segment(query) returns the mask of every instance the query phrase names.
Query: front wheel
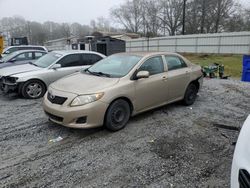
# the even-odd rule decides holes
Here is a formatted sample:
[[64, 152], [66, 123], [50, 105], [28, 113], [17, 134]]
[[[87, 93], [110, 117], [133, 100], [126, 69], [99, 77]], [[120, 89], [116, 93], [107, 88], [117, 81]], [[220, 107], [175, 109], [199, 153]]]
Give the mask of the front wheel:
[[117, 131], [125, 127], [130, 117], [130, 108], [129, 104], [125, 100], [119, 99], [118, 99], [111, 104], [107, 111], [105, 118], [105, 124], [106, 128], [112, 131]]
[[41, 81], [37, 80], [31, 80], [26, 82], [22, 85], [21, 90], [21, 94], [22, 94], [24, 98], [33, 99], [35, 99], [43, 97], [43, 95], [44, 95], [46, 91], [46, 87], [45, 86]]
[[184, 104], [188, 106], [193, 104], [195, 101], [197, 96], [198, 90], [197, 86], [195, 84], [191, 83], [191, 85], [190, 83], [186, 90], [185, 95], [183, 100]]

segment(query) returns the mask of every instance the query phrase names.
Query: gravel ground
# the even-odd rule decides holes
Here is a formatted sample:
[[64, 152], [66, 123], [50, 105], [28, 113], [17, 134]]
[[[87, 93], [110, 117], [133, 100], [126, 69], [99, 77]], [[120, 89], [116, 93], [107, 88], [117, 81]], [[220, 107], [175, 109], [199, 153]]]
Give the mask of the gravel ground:
[[[176, 103], [142, 114], [131, 119], [126, 128], [118, 132], [112, 133], [102, 128], [89, 130], [75, 130], [56, 125], [47, 121], [41, 107], [41, 100], [28, 100], [12, 97], [0, 96], [0, 187], [7, 187], [140, 187], [229, 187], [230, 179], [230, 171], [235, 142], [239, 133], [237, 129], [241, 127], [250, 111], [249, 101], [250, 97], [250, 84], [232, 80], [204, 80], [204, 85], [195, 104], [189, 108]], [[58, 138], [60, 135], [63, 139], [57, 142], [50, 142], [51, 139]]]

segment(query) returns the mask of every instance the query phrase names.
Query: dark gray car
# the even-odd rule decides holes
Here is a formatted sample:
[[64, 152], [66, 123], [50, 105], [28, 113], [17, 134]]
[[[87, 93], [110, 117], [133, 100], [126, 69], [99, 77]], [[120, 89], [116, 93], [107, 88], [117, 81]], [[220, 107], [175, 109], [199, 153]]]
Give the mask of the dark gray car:
[[30, 62], [34, 62], [35, 61], [44, 55], [48, 53], [47, 52], [39, 50], [21, 50], [19, 51], [14, 52], [11, 54], [6, 56], [1, 59], [0, 60], [0, 68], [1, 68], [18, 65], [25, 64]]

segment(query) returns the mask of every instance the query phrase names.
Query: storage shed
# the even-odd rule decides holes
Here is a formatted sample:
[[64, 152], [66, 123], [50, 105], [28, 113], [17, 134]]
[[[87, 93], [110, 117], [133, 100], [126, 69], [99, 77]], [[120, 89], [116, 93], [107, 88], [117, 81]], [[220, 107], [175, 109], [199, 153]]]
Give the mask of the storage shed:
[[125, 52], [126, 50], [126, 45], [125, 41], [113, 38], [109, 36], [106, 36], [102, 37], [98, 37], [94, 38], [91, 42], [91, 50], [94, 51], [101, 53], [107, 56], [117, 53], [121, 52]]

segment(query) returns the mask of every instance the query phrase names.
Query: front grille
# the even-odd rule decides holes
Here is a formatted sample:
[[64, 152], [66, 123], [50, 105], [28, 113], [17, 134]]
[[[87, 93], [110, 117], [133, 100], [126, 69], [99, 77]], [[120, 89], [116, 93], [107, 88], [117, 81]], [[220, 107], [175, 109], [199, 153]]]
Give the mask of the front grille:
[[46, 115], [49, 116], [50, 119], [60, 122], [63, 122], [63, 118], [62, 117], [51, 114], [45, 111]]
[[241, 169], [240, 171], [239, 169], [239, 175], [238, 179], [240, 187], [241, 188], [249, 188], [250, 186], [250, 177], [249, 173], [245, 170]]
[[61, 105], [68, 99], [65, 97], [63, 97], [51, 95], [52, 94], [48, 92], [47, 97], [47, 98], [51, 103]]

